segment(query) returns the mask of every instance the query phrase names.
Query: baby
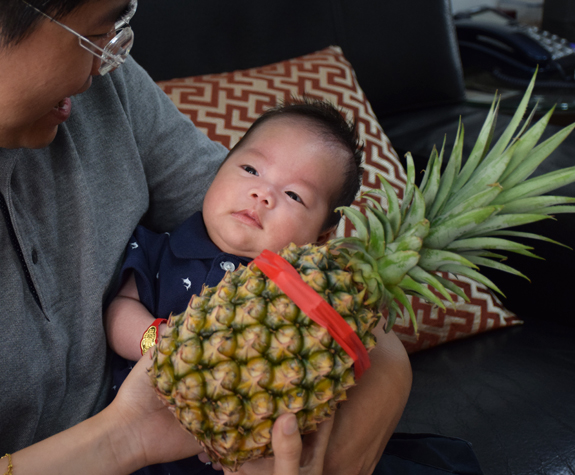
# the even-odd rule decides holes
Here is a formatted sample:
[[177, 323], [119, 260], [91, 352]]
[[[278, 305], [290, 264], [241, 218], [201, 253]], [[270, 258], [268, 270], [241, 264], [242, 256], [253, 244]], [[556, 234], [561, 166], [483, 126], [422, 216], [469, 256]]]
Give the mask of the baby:
[[[351, 204], [359, 190], [361, 181], [363, 148], [359, 141], [355, 123], [346, 121], [339, 111], [327, 102], [306, 99], [292, 101], [267, 111], [257, 119], [223, 162], [204, 199], [202, 212], [194, 214], [172, 233], [157, 234], [139, 225], [129, 242], [121, 274], [124, 283], [105, 314], [105, 324], [109, 345], [120, 357], [114, 361], [114, 392], [126, 377], [132, 365], [128, 360], [137, 360], [155, 341], [169, 315], [183, 312], [194, 294], [199, 294], [203, 285], [216, 286], [226, 273], [248, 263], [265, 249], [276, 252], [292, 242], [298, 245], [326, 242], [333, 234], [340, 219], [337, 207]], [[195, 458], [143, 469], [140, 474], [179, 473], [204, 473], [205, 467]]]

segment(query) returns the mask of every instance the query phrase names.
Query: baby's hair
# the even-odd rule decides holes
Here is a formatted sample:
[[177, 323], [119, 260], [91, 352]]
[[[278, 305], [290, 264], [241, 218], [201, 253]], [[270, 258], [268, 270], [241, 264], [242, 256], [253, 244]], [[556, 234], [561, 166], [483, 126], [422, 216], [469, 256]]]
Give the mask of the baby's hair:
[[363, 172], [362, 163], [364, 145], [360, 141], [355, 119], [347, 120], [343, 111], [327, 101], [306, 97], [297, 98], [293, 97], [267, 110], [257, 118], [237, 144], [229, 152], [228, 157], [241, 146], [244, 141], [262, 124], [272, 119], [279, 118], [290, 118], [307, 120], [312, 126], [316, 127], [319, 134], [324, 138], [337, 144], [349, 153], [347, 157], [347, 167], [344, 171], [344, 182], [338, 194], [331, 201], [328, 217], [323, 227], [324, 231], [338, 225], [342, 214], [333, 212], [338, 207], [351, 205], [360, 189]]

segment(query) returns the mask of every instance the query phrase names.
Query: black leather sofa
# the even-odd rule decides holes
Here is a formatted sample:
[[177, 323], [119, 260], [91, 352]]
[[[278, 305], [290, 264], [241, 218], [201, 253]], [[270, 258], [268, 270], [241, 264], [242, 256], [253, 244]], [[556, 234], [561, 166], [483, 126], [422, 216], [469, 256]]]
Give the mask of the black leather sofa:
[[[468, 148], [476, 135], [487, 111], [467, 105], [460, 58], [448, 0], [213, 0], [200, 2], [187, 0], [142, 0], [132, 23], [136, 38], [133, 56], [157, 80], [249, 68], [303, 55], [333, 44], [341, 46], [384, 129], [400, 156], [411, 150], [419, 167], [423, 167], [433, 145], [442, 143], [445, 132], [452, 142], [460, 115], [464, 121]], [[545, 262], [514, 256], [509, 261], [532, 279], [531, 284], [515, 276], [492, 275], [507, 296], [503, 303], [526, 322], [521, 326], [496, 330], [411, 355], [414, 378], [412, 394], [397, 430], [403, 432], [440, 434], [470, 441], [485, 474], [575, 474], [575, 324], [571, 301], [574, 286], [575, 252], [537, 241], [536, 250]], [[545, 221], [532, 228], [575, 248], [575, 217], [560, 214], [557, 222]], [[575, 164], [575, 137], [569, 138], [544, 166], [547, 170]], [[497, 125], [501, 129], [509, 118], [502, 114]], [[575, 197], [575, 186], [563, 191]], [[381, 465], [375, 473], [384, 473]]]

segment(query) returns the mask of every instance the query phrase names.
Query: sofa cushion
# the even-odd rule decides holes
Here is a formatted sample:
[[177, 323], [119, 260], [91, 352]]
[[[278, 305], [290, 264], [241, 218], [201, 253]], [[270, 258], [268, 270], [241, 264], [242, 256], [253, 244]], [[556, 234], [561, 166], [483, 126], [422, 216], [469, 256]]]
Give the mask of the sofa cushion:
[[[196, 76], [157, 82], [184, 115], [185, 114], [211, 138], [229, 147], [234, 146], [252, 123], [263, 111], [292, 96], [306, 96], [325, 99], [340, 107], [350, 116], [356, 116], [359, 131], [365, 144], [365, 158], [362, 191], [381, 186], [376, 174], [381, 174], [390, 182], [401, 199], [406, 181], [405, 172], [396, 153], [373, 113], [371, 106], [359, 85], [354, 70], [338, 46], [331, 46], [318, 52], [260, 67], [224, 73]], [[449, 277], [465, 291], [470, 300], [466, 302], [454, 295], [455, 306], [446, 305], [445, 311], [417, 298], [412, 299], [418, 322], [418, 336], [408, 317], [397, 320], [395, 329], [408, 351], [412, 352], [488, 330], [520, 323], [516, 316], [504, 308], [484, 286], [471, 281]], [[338, 230], [338, 235], [351, 236], [353, 226], [344, 220]], [[366, 198], [359, 198], [353, 205], [357, 206]]]
[[417, 335], [409, 318], [397, 319], [393, 329], [402, 341], [409, 354], [444, 343], [491, 330], [521, 324], [522, 320], [514, 313], [505, 308], [499, 299], [485, 286], [463, 276], [456, 277], [446, 273], [441, 273], [442, 277], [449, 278], [464, 291], [469, 300], [465, 300], [452, 294], [454, 305], [444, 301], [446, 309], [444, 310], [419, 298], [411, 298], [412, 307], [417, 316], [418, 328]]

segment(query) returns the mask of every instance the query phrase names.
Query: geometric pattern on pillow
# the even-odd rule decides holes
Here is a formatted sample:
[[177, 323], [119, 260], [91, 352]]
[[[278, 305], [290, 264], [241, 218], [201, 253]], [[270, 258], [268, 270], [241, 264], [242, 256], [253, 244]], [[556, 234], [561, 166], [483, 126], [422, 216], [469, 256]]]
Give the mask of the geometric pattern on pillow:
[[450, 292], [454, 305], [445, 300], [438, 292], [433, 292], [444, 302], [445, 310], [430, 304], [418, 298], [412, 298], [411, 302], [415, 313], [418, 326], [417, 336], [408, 313], [401, 319], [397, 319], [393, 328], [402, 341], [409, 354], [450, 341], [467, 337], [490, 330], [524, 323], [516, 315], [505, 308], [497, 297], [485, 286], [463, 276], [456, 276], [452, 274], [440, 273], [443, 277], [448, 278], [461, 288], [469, 299], [468, 303], [462, 298]]
[[[358, 124], [358, 130], [365, 145], [364, 173], [362, 191], [381, 187], [376, 174], [382, 174], [402, 198], [407, 177], [396, 153], [374, 114], [371, 105], [358, 83], [354, 70], [338, 46], [332, 46], [318, 52], [264, 66], [224, 73], [189, 77], [158, 82], [159, 87], [168, 95], [182, 113], [188, 116], [196, 126], [214, 140], [229, 148], [236, 144], [255, 119], [268, 108], [293, 96], [306, 96], [327, 100], [340, 108], [350, 117], [354, 116]], [[473, 304], [460, 308], [457, 322], [444, 317], [434, 317], [433, 305], [418, 299], [411, 299], [422, 320], [418, 323], [419, 339], [415, 340], [413, 328], [409, 329], [409, 318], [397, 319], [394, 329], [409, 351], [414, 351], [492, 328], [504, 326], [504, 322], [514, 322], [509, 312], [503, 308], [500, 320], [495, 319], [489, 309], [501, 306], [483, 286], [473, 283]], [[463, 317], [463, 312], [467, 312], [465, 318], [484, 323], [467, 325], [471, 331], [459, 330], [457, 324]], [[349, 236], [353, 232], [351, 224], [344, 220], [336, 232], [340, 236]]]
[[[355, 116], [360, 134], [365, 144], [365, 170], [362, 190], [380, 186], [376, 174], [382, 174], [402, 198], [406, 180], [405, 172], [389, 140], [383, 132], [364, 93], [360, 88], [354, 71], [338, 46], [332, 46], [323, 50], [300, 57], [260, 67], [226, 73], [204, 75], [159, 82], [160, 86], [182, 112], [190, 117], [193, 122], [212, 139], [230, 148], [238, 142], [253, 121], [267, 109], [292, 96], [306, 96], [327, 100], [340, 107], [350, 118]], [[349, 227], [338, 231], [340, 235], [352, 231]]]

